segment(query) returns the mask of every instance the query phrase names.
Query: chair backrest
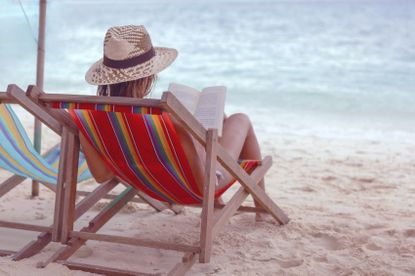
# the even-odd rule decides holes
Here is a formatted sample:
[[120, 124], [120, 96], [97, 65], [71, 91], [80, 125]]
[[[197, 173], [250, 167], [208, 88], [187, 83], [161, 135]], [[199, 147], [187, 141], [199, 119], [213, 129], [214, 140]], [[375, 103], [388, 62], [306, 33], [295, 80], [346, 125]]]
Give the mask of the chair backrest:
[[[52, 184], [56, 184], [57, 178], [60, 150], [59, 146], [53, 147], [45, 156], [41, 156], [35, 149], [19, 119], [9, 104], [0, 104], [0, 166], [13, 173], [23, 176]], [[87, 179], [91, 177], [84, 157], [81, 155], [78, 176], [79, 181]]]
[[53, 107], [68, 109], [70, 114], [82, 133], [116, 175], [127, 183], [143, 191], [155, 199], [166, 202], [184, 204], [200, 204], [202, 200], [202, 194], [198, 187], [169, 114], [157, 108], [149, 108], [132, 106], [83, 104], [66, 103], [60, 102], [52, 105]]
[[[146, 193], [157, 200], [171, 203], [184, 204], [201, 204], [204, 197], [195, 180], [174, 125], [169, 114], [158, 108], [115, 104], [99, 104], [66, 102], [60, 101], [58, 102], [49, 102], [48, 105], [53, 108], [67, 109], [81, 132], [89, 142], [97, 151], [104, 161], [120, 179]], [[239, 163], [246, 171], [251, 172], [260, 162], [256, 160], [246, 160]], [[221, 196], [234, 182], [234, 180], [227, 185], [215, 192], [215, 197]]]

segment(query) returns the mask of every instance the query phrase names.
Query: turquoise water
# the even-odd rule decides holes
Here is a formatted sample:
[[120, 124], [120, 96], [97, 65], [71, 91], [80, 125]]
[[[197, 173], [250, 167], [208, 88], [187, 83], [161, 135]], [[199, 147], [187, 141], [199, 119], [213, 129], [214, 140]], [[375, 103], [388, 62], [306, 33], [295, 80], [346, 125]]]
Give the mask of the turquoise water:
[[[179, 57], [172, 67], [161, 73], [153, 96], [157, 97], [173, 81], [200, 88], [211, 85], [223, 85], [228, 86], [227, 113], [242, 111], [250, 115], [258, 131], [269, 138], [284, 133], [330, 137], [403, 141], [415, 141], [415, 5], [415, 1], [390, 1], [320, 1], [216, 2], [177, 1], [161, 2], [120, 1], [115, 5], [105, 1], [53, 1], [48, 4], [45, 90], [52, 92], [61, 91], [93, 94], [95, 89], [84, 82], [84, 73], [93, 62], [101, 57], [103, 36], [108, 26], [126, 24], [144, 24], [152, 35], [154, 45], [173, 47], [179, 50]], [[36, 45], [33, 36], [36, 32], [38, 9], [36, 1], [22, 2], [33, 30], [29, 28], [18, 2], [1, 0], [0, 13], [0, 33], [2, 37], [0, 56], [0, 90], [4, 90], [8, 83], [16, 83], [24, 87], [35, 80]]]

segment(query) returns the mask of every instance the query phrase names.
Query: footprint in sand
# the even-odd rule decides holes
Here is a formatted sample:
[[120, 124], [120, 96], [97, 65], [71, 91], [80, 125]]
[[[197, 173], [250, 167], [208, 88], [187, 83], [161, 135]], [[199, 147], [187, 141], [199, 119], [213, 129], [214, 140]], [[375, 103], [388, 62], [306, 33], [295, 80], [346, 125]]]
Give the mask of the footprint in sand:
[[284, 268], [289, 268], [299, 266], [302, 264], [303, 264], [304, 260], [300, 258], [295, 258], [293, 259], [276, 259], [276, 260], [281, 267]]
[[42, 220], [46, 218], [46, 217], [43, 213], [37, 212], [35, 214], [35, 220]]
[[365, 224], [365, 229], [370, 230], [375, 229], [386, 228], [390, 226], [386, 224], [367, 224], [366, 226]]
[[90, 247], [83, 245], [85, 246], [83, 246], [79, 249], [78, 249], [74, 255], [76, 257], [81, 258], [85, 258], [90, 257], [93, 253], [92, 249]]
[[316, 239], [316, 243], [328, 250], [339, 250], [343, 248], [343, 245], [339, 242], [337, 238], [334, 237], [327, 234], [323, 234], [319, 233], [313, 235], [317, 240]]
[[328, 261], [327, 256], [325, 255], [321, 255], [319, 256], [312, 257], [314, 258], [312, 259], [318, 262], [327, 263]]
[[397, 231], [393, 229], [390, 229], [386, 230], [383, 232], [392, 237], [396, 235]]
[[362, 183], [373, 183], [376, 179], [375, 177], [369, 176], [363, 176], [359, 177], [351, 177], [352, 180]]
[[292, 188], [293, 190], [297, 190], [307, 192], [314, 192], [316, 191], [312, 188], [307, 186], [305, 186], [301, 187]]
[[336, 180], [337, 178], [334, 176], [328, 175], [330, 176], [325, 176], [321, 178], [322, 180], [328, 182]]
[[415, 229], [409, 229], [405, 231], [404, 232], [404, 236], [408, 238], [415, 238]]
[[375, 251], [381, 250], [383, 248], [377, 244], [373, 242], [369, 242], [365, 247], [370, 250]]
[[359, 168], [363, 167], [363, 164], [359, 163], [356, 163], [348, 161], [349, 162], [345, 162], [344, 165], [355, 168]]

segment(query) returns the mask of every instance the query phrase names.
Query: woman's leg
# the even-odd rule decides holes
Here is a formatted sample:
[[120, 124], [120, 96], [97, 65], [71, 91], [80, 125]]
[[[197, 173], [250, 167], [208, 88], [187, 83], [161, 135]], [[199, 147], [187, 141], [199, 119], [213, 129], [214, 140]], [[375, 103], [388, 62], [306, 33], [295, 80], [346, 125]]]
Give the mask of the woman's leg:
[[234, 159], [239, 159], [240, 156], [243, 150], [248, 133], [251, 132], [252, 127], [249, 118], [244, 114], [238, 113], [232, 115], [225, 119], [223, 127], [222, 136], [219, 138], [219, 142], [227, 151]]
[[[241, 113], [237, 113], [232, 115], [225, 120], [223, 130], [222, 136], [219, 141], [222, 146], [228, 151], [233, 158], [238, 159], [245, 159], [262, 160], [259, 145], [252, 124], [249, 119], [247, 115]], [[258, 184], [262, 189], [266, 189], [263, 178]], [[257, 201], [254, 201], [256, 207], [260, 207]], [[261, 217], [257, 215], [257, 220]]]

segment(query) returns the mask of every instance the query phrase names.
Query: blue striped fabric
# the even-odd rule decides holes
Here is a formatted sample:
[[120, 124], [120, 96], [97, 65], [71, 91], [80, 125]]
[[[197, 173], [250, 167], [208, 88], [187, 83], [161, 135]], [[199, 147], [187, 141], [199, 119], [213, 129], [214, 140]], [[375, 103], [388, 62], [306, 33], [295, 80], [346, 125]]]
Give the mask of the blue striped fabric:
[[[60, 147], [56, 146], [44, 156], [41, 156], [34, 148], [26, 132], [11, 107], [5, 104], [0, 104], [0, 167], [1, 167], [15, 174], [55, 185], [57, 181]], [[90, 172], [87, 167], [86, 161], [83, 155], [80, 155], [79, 164], [78, 181], [82, 181], [92, 177]]]

